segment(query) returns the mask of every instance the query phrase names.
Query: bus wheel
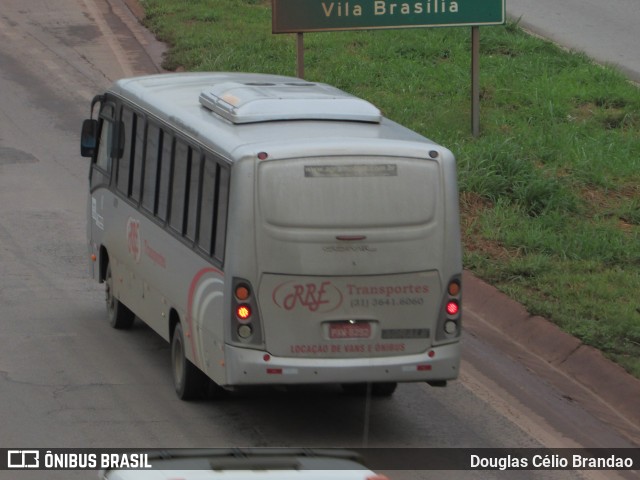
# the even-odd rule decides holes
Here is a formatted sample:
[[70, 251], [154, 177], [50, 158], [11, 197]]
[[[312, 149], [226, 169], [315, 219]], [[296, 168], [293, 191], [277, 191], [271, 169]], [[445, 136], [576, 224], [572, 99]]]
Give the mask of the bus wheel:
[[135, 319], [135, 315], [122, 303], [117, 299], [113, 293], [113, 280], [110, 263], [107, 266], [105, 277], [105, 294], [107, 314], [111, 326], [116, 329], [127, 329], [131, 327]]
[[381, 382], [379, 383], [374, 383], [372, 386], [372, 395], [380, 397], [387, 397], [393, 395], [397, 387], [397, 382]]
[[184, 339], [183, 330], [179, 321], [175, 326], [171, 342], [171, 361], [173, 374], [174, 388], [179, 398], [183, 400], [192, 400], [202, 398], [208, 386], [208, 379], [201, 370], [200, 370], [186, 358], [186, 347]]
[[367, 391], [367, 383], [347, 383], [345, 384], [341, 384], [341, 388], [345, 394], [357, 396], [362, 396], [366, 395]]

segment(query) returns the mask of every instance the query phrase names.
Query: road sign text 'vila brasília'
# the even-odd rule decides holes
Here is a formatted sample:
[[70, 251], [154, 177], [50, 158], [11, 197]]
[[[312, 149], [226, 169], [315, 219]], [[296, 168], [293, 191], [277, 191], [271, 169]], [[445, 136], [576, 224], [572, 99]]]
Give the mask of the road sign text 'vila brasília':
[[499, 25], [505, 23], [505, 0], [416, 0], [405, 2], [389, 0], [272, 0], [273, 10], [273, 33], [289, 33], [340, 30], [375, 29], [419, 27]]

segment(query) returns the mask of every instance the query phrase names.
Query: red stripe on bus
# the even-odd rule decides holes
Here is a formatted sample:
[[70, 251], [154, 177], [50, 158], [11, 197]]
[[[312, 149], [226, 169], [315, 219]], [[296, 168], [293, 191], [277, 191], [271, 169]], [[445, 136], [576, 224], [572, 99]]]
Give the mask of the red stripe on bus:
[[192, 351], [192, 355], [195, 362], [198, 362], [198, 358], [196, 354], [196, 348], [195, 341], [192, 334], [192, 325], [193, 321], [192, 317], [193, 307], [193, 299], [197, 285], [198, 285], [202, 277], [206, 274], [212, 272], [218, 273], [219, 275], [224, 276], [224, 272], [214, 267], [206, 267], [197, 272], [191, 282], [188, 293], [188, 298], [186, 322], [188, 330], [185, 334], [188, 336]]

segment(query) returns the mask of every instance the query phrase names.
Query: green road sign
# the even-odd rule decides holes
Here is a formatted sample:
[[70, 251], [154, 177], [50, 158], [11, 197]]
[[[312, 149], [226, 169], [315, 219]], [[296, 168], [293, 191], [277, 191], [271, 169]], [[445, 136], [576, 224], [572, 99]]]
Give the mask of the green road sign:
[[404, 2], [400, 0], [272, 0], [273, 33], [285, 33], [369, 29], [382, 29], [420, 27], [498, 25], [505, 23], [505, 0], [411, 0]]

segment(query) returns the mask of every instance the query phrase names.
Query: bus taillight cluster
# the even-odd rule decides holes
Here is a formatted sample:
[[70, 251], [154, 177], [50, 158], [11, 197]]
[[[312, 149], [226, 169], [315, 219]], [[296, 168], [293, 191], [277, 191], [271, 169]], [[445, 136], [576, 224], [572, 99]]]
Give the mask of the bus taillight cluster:
[[252, 289], [249, 283], [243, 280], [236, 279], [234, 282], [233, 293], [233, 308], [235, 320], [234, 330], [235, 330], [236, 339], [245, 342], [250, 340], [254, 334], [254, 314], [255, 300], [253, 296]]
[[[445, 339], [450, 337], [459, 336], [460, 332], [461, 312], [461, 283], [459, 278], [454, 278], [448, 282], [444, 305], [444, 315], [443, 322], [441, 323]], [[440, 332], [438, 332], [440, 338], [442, 338]]]

